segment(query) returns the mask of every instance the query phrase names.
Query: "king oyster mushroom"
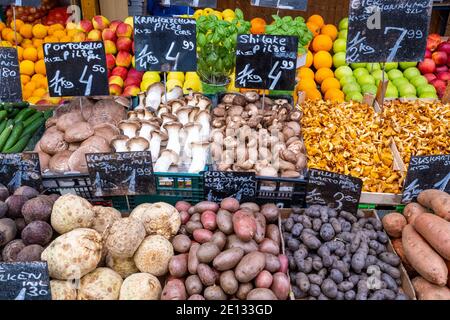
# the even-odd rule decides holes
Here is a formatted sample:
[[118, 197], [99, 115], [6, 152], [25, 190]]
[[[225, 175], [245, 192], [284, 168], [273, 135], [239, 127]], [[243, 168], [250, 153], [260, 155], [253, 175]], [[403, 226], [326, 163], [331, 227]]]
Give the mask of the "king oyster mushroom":
[[174, 121], [170, 122], [169, 122], [164, 125], [164, 129], [166, 129], [169, 139], [166, 148], [171, 150], [180, 155], [181, 150], [180, 139], [180, 131], [182, 127], [181, 123]]
[[209, 111], [205, 110], [201, 111], [197, 114], [196, 121], [200, 123], [201, 125], [200, 137], [202, 141], [205, 141], [209, 139], [210, 134], [211, 130], [210, 125], [210, 115]]
[[161, 155], [158, 159], [155, 164], [154, 171], [157, 172], [167, 172], [169, 168], [173, 165], [177, 165], [179, 160], [179, 158], [178, 154], [173, 151], [174, 150], [167, 149], [163, 151], [162, 151]]
[[141, 137], [146, 139], [149, 141], [150, 141], [152, 132], [159, 129], [159, 127], [154, 125], [154, 123], [148, 120], [141, 120], [141, 127], [139, 131], [139, 137]]
[[118, 128], [122, 131], [123, 135], [124, 135], [131, 139], [132, 138], [136, 137], [140, 128], [141, 127], [140, 122], [133, 120], [124, 120], [126, 121], [121, 121], [118, 126]]
[[189, 169], [189, 173], [198, 173], [203, 170], [204, 170], [206, 163], [207, 155], [207, 151], [209, 146], [209, 142], [195, 142], [191, 144], [192, 152], [192, 157], [193, 161], [192, 161]]
[[111, 140], [111, 144], [115, 151], [116, 152], [127, 152], [129, 151], [127, 145], [127, 143], [129, 139], [127, 136], [123, 135], [120, 135], [115, 137]]
[[191, 112], [191, 108], [186, 106], [184, 106], [180, 108], [173, 114], [177, 116], [179, 122], [184, 126], [189, 123], [189, 113]]
[[134, 137], [126, 142], [126, 145], [129, 151], [134, 152], [139, 152], [148, 150], [148, 149], [150, 145], [146, 138], [140, 137]]
[[174, 100], [178, 99], [183, 96], [183, 90], [181, 87], [177, 86], [175, 86], [171, 91], [166, 93], [166, 95], [163, 94], [161, 100], [163, 104], [166, 104], [171, 101]]
[[184, 150], [184, 155], [188, 158], [190, 159], [192, 157], [191, 146], [192, 143], [201, 141], [201, 130], [202, 126], [200, 123], [196, 122], [192, 122], [185, 125], [184, 128], [187, 134], [183, 150]]
[[158, 130], [154, 130], [151, 135], [150, 146], [150, 150], [152, 157], [152, 161], [156, 161], [158, 158], [160, 154], [161, 144], [162, 141], [167, 139], [167, 138], [166, 134]]
[[149, 86], [146, 93], [145, 103], [145, 107], [148, 108], [153, 111], [156, 111], [157, 109], [160, 105], [162, 100], [162, 96], [164, 93], [165, 88], [163, 84], [159, 82], [158, 82]]

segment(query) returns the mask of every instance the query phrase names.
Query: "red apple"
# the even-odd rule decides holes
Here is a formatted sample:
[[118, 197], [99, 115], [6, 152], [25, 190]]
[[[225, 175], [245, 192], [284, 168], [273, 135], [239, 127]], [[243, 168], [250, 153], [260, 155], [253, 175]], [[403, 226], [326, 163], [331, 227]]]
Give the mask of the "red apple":
[[115, 20], [113, 21], [112, 21], [109, 27], [111, 29], [115, 32], [117, 31], [117, 27], [123, 22], [119, 20]]
[[447, 58], [448, 58], [446, 53], [442, 51], [437, 51], [432, 54], [432, 58], [436, 64], [437, 65], [443, 65], [447, 63]]
[[107, 40], [114, 41], [114, 43], [117, 39], [117, 37], [114, 31], [111, 28], [107, 28], [102, 31], [102, 38], [104, 41]]
[[85, 19], [80, 21], [78, 29], [86, 33], [89, 33], [94, 28], [92, 22], [89, 20], [88, 20]]
[[449, 68], [445, 65], [437, 67], [436, 68], [435, 73], [438, 74], [440, 73], [449, 71]]
[[432, 52], [430, 50], [426, 49], [425, 53], [425, 57], [423, 58], [431, 59], [432, 57]]
[[106, 58], [107, 68], [109, 69], [113, 69], [116, 65], [116, 60], [114, 55], [110, 54], [106, 54]]
[[132, 53], [135, 54], [135, 43], [133, 40], [132, 45]]
[[94, 29], [102, 31], [103, 30], [109, 27], [110, 23], [108, 19], [106, 17], [99, 15], [98, 16], [94, 16], [92, 19], [92, 22]]
[[87, 40], [94, 41], [100, 41], [102, 36], [101, 31], [97, 30], [92, 30], [88, 33], [87, 38]]
[[427, 59], [424, 59], [424, 61], [420, 62], [418, 67], [422, 74], [433, 73], [435, 72], [436, 66], [435, 62], [431, 59]]
[[110, 54], [115, 55], [117, 53], [117, 49], [115, 43], [113, 41], [109, 40], [105, 40], [104, 43], [105, 48], [105, 52], [106, 54]]
[[124, 37], [131, 38], [131, 37], [133, 33], [133, 29], [130, 25], [125, 23], [121, 23], [117, 28], [116, 33], [118, 37]]
[[437, 79], [436, 75], [435, 75], [432, 73], [426, 73], [428, 74], [424, 74], [424, 76], [428, 81], [430, 84], [433, 80]]
[[73, 37], [73, 41], [76, 42], [82, 42], [86, 40], [86, 34], [82, 32], [77, 32]]
[[128, 71], [128, 77], [136, 78], [137, 79], [142, 80], [144, 72], [137, 71], [137, 70], [133, 68]]
[[125, 80], [124, 85], [124, 87], [132, 86], [132, 85], [136, 86], [140, 86], [141, 81], [139, 79], [131, 77], [129, 77]]
[[447, 86], [445, 81], [437, 79], [434, 79], [431, 84], [435, 87], [437, 91], [439, 96], [441, 96], [445, 93], [446, 87]]
[[111, 76], [120, 76], [123, 80], [127, 79], [128, 73], [128, 69], [123, 67], [118, 66], [113, 69], [111, 73]]
[[129, 68], [131, 64], [132, 60], [132, 56], [129, 52], [123, 51], [119, 51], [116, 57], [116, 64], [117, 66], [121, 66], [127, 68]]
[[441, 36], [438, 34], [430, 34], [427, 39], [427, 44], [426, 48], [431, 51], [434, 52], [441, 42]]
[[111, 95], [113, 95], [118, 96], [122, 94], [122, 89], [123, 91], [122, 87], [116, 84], [112, 84], [110, 85], [109, 86], [109, 90]]
[[120, 86], [121, 87], [125, 86], [124, 85], [124, 81], [120, 76], [112, 75], [111, 75], [108, 80], [109, 85], [115, 84]]
[[133, 41], [129, 38], [125, 37], [119, 37], [116, 42], [116, 47], [117, 45], [118, 50], [123, 51], [130, 52], [131, 50]]
[[131, 86], [126, 86], [124, 92], [123, 90], [123, 95], [126, 96], [137, 96], [140, 92], [140, 87], [135, 85], [129, 85]]
[[446, 82], [450, 80], [450, 72], [440, 72], [442, 73], [438, 73], [437, 77], [438, 79]]
[[450, 43], [448, 42], [443, 42], [438, 46], [437, 50], [440, 51], [445, 52], [448, 56], [450, 53]]

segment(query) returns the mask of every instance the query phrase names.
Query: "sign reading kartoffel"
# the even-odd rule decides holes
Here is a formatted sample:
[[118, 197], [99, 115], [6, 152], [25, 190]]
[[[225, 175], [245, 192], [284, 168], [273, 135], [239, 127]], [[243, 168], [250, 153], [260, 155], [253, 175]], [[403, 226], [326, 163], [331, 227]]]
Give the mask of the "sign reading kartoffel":
[[436, 189], [450, 193], [450, 155], [436, 155], [434, 156], [413, 156], [410, 161], [408, 171], [403, 190], [402, 203], [407, 203], [414, 202], [422, 191], [429, 189]]
[[238, 88], [259, 89], [280, 90], [294, 90], [295, 83], [298, 43], [298, 38], [291, 36], [257, 35], [239, 35], [237, 44], [236, 55], [236, 77], [235, 86]]
[[196, 29], [196, 23], [195, 19], [174, 18], [168, 17], [144, 16], [135, 16], [134, 20], [136, 69], [139, 71], [161, 71], [165, 72], [172, 71], [181, 71], [185, 72], [197, 70]]
[[347, 53], [346, 58], [348, 63], [369, 62], [413, 62], [422, 60], [425, 54], [426, 44], [432, 9], [432, 0], [350, 0], [349, 26], [347, 44]]
[[305, 11], [307, 10], [308, 0], [251, 0], [251, 4], [254, 6], [269, 7], [280, 9], [289, 10], [298, 10]]
[[233, 172], [211, 171], [206, 171], [204, 174], [204, 182], [205, 194], [208, 200], [208, 201], [219, 202], [228, 197], [232, 197], [242, 202], [254, 201], [256, 196], [256, 180], [255, 173], [245, 172]]
[[17, 51], [13, 48], [0, 48], [0, 102], [22, 102], [22, 94], [20, 76], [19, 65]]
[[45, 43], [44, 48], [45, 64], [47, 73], [48, 85], [51, 97], [78, 96], [104, 96], [109, 95], [105, 50], [103, 42], [76, 42], [72, 43]]

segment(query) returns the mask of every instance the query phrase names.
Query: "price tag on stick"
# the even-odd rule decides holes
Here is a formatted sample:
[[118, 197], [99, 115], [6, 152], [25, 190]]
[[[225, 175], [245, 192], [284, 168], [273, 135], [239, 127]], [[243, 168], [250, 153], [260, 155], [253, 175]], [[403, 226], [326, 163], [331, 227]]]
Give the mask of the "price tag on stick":
[[51, 97], [78, 96], [109, 96], [109, 91], [105, 50], [103, 42], [75, 42], [71, 43], [44, 43], [44, 50], [45, 64], [47, 73], [48, 85]]
[[313, 205], [322, 205], [329, 206], [340, 211], [345, 211], [356, 214], [361, 196], [362, 188], [363, 183], [361, 179], [349, 176], [320, 170], [310, 169], [308, 178], [306, 202], [308, 206]]
[[95, 195], [99, 197], [106, 196], [141, 195], [145, 195], [156, 194], [155, 178], [153, 171], [152, 158], [150, 152], [144, 151], [142, 152], [101, 153], [93, 154], [87, 154], [86, 157], [90, 179], [95, 189]]
[[350, 0], [349, 24], [346, 59], [348, 63], [371, 62], [413, 62], [422, 60], [425, 54], [426, 43], [431, 16], [432, 6], [433, 0], [384, 0], [372, 1]]
[[0, 102], [22, 102], [22, 91], [21, 86], [19, 66], [18, 57], [16, 49], [12, 48], [0, 47]]
[[241, 202], [250, 202], [255, 200], [256, 194], [256, 178], [254, 173], [244, 172], [233, 172], [211, 171], [206, 171], [204, 174], [204, 186], [205, 194], [208, 200], [208, 201], [219, 202], [228, 197], [232, 197]]
[[236, 61], [236, 76], [235, 87], [240, 88], [256, 89], [285, 90], [290, 91], [294, 90], [295, 84], [296, 69], [298, 45], [298, 37], [288, 36], [260, 35], [239, 35], [237, 40]]
[[217, 6], [217, 0], [161, 0], [161, 4], [164, 6], [171, 6], [175, 5], [182, 6], [196, 7], [209, 8], [216, 8]]
[[251, 0], [251, 5], [255, 6], [268, 7], [287, 10], [298, 10], [305, 11], [307, 10], [308, 0]]
[[135, 34], [136, 69], [139, 71], [161, 71], [165, 72], [174, 71], [180, 71], [185, 72], [197, 70], [196, 31], [196, 23], [195, 19], [189, 19], [165, 17], [147, 16], [135, 16], [134, 24]]
[[6, 186], [12, 193], [21, 186], [29, 186], [38, 190], [42, 190], [42, 180], [41, 171], [38, 153], [22, 153], [10, 154], [0, 153], [0, 182]]
[[404, 186], [402, 198], [402, 203], [408, 203], [416, 201], [418, 195], [421, 192], [428, 189], [436, 189], [450, 193], [450, 155], [437, 155], [435, 156], [412, 156], [409, 165], [407, 175]]

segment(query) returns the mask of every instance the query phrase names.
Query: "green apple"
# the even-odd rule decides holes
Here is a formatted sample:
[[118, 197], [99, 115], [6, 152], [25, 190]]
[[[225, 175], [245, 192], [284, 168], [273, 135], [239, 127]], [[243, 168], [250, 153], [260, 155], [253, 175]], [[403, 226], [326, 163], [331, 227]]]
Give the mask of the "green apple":
[[[379, 81], [383, 80], [383, 71], [381, 70], [376, 70], [372, 72], [372, 76], [377, 80]], [[388, 79], [388, 75], [385, 71], [384, 73], [384, 79], [386, 80]]]
[[425, 93], [432, 93], [436, 94], [436, 90], [434, 86], [430, 84], [426, 84], [426, 85], [421, 86], [417, 88], [417, 92], [419, 95], [420, 96], [424, 94]]
[[428, 81], [424, 76], [420, 75], [421, 76], [417, 76], [411, 79], [411, 83], [417, 88], [425, 85], [428, 84]]
[[349, 66], [351, 66], [351, 68], [355, 70], [355, 69], [362, 68], [366, 68], [367, 63], [366, 65], [366, 63], [353, 63]]
[[366, 74], [368, 75], [362, 75], [362, 76], [357, 78], [358, 83], [362, 86], [368, 84], [375, 84], [375, 79], [372, 75]]
[[342, 90], [346, 95], [351, 92], [360, 92], [361, 90], [361, 88], [359, 84], [355, 83], [347, 83], [343, 88]]
[[349, 23], [349, 19], [347, 18], [343, 18], [339, 23], [339, 30], [345, 30], [343, 29], [347, 30], [348, 28]]
[[400, 70], [396, 69], [389, 71], [388, 74], [389, 80], [394, 81], [394, 80], [399, 78], [403, 78], [403, 74]]
[[347, 40], [348, 34], [348, 30], [346, 29], [342, 30], [339, 33], [338, 38], [341, 39]]
[[391, 63], [385, 63], [385, 71], [387, 72], [394, 69], [398, 69], [398, 63], [394, 62], [389, 62]]
[[358, 78], [364, 75], [369, 75], [369, 73], [367, 69], [363, 68], [358, 68], [353, 71], [353, 75], [357, 78]]
[[378, 89], [376, 85], [372, 84], [366, 84], [361, 86], [362, 93], [364, 94], [368, 93], [376, 95]]
[[363, 96], [360, 92], [356, 91], [352, 92], [351, 92], [346, 95], [346, 101], [351, 101], [362, 102], [363, 100]]
[[386, 92], [385, 97], [388, 98], [398, 98], [398, 91], [397, 89], [393, 84], [389, 83]]
[[381, 67], [379, 63], [367, 63], [366, 67], [367, 69], [370, 73], [376, 70], [381, 70]]
[[403, 85], [407, 84], [411, 84], [410, 83], [407, 78], [402, 77], [400, 78], [396, 78], [393, 82], [394, 85], [398, 88]]
[[340, 66], [342, 67], [338, 67], [335, 71], [335, 74], [336, 78], [340, 80], [342, 78], [346, 76], [352, 76], [353, 74], [353, 72], [351, 68], [347, 66]]
[[417, 96], [415, 95], [407, 95], [403, 96], [400, 96], [400, 98], [411, 100], [413, 100], [417, 99]]
[[335, 68], [338, 68], [342, 66], [346, 66], [347, 65], [346, 60], [346, 53], [344, 52], [337, 52], [333, 57], [333, 63]]
[[438, 97], [436, 93], [430, 92], [424, 92], [418, 96], [420, 97], [418, 98], [425, 99], [437, 99]]
[[346, 52], [347, 42], [345, 39], [342, 39], [340, 38], [336, 40], [333, 45], [333, 50], [335, 53], [342, 52]]
[[357, 79], [352, 75], [353, 76], [346, 76], [340, 79], [340, 81], [341, 87], [342, 87], [349, 83], [357, 83]]
[[416, 96], [416, 89], [413, 84], [407, 83], [409, 84], [403, 84], [397, 87], [400, 95], [402, 97], [412, 96]]
[[399, 66], [402, 70], [405, 70], [411, 67], [415, 67], [417, 66], [417, 62], [401, 62], [400, 61]]
[[410, 80], [417, 76], [421, 75], [420, 70], [415, 67], [410, 67], [405, 70], [403, 74], [409, 80]]

